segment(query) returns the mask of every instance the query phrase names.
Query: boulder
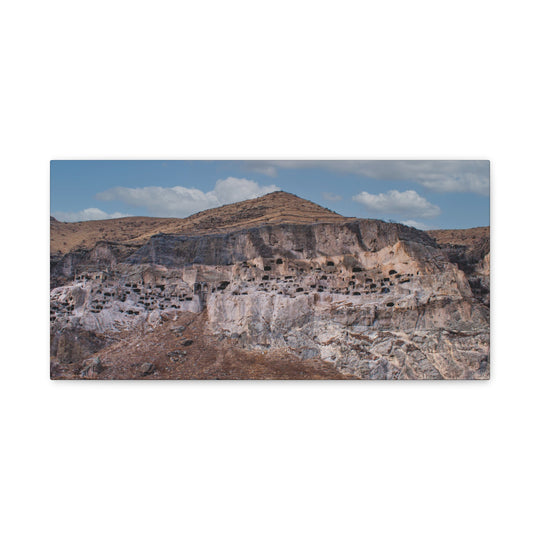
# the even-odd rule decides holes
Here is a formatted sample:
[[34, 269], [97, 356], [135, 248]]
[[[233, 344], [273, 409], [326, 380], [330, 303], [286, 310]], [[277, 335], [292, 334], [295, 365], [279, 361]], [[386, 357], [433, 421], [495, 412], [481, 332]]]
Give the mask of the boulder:
[[141, 372], [143, 375], [147, 375], [151, 374], [155, 371], [155, 367], [153, 363], [149, 362], [144, 362], [146, 363], [141, 364]]

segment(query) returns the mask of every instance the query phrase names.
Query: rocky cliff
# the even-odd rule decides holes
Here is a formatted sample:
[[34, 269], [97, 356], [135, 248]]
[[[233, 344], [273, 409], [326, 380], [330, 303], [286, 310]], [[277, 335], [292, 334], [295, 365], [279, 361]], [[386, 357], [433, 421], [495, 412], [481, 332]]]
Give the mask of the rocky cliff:
[[488, 307], [490, 303], [490, 227], [480, 227], [463, 230], [449, 230], [429, 231], [430, 235], [438, 242], [439, 246], [446, 254], [450, 262], [455, 263], [466, 275], [474, 295]]
[[[252, 366], [269, 358], [281, 359], [287, 367], [296, 366], [287, 377], [312, 378], [324, 372], [323, 378], [402, 379], [489, 378], [489, 309], [471, 287], [471, 280], [448, 248], [442, 248], [434, 237], [407, 226], [374, 220], [349, 219], [334, 215], [326, 221], [321, 208], [316, 221], [309, 222], [309, 211], [294, 223], [294, 219], [259, 221], [254, 225], [232, 226], [234, 221], [216, 232], [187, 230], [178, 234], [155, 234], [143, 243], [98, 242], [90, 249], [78, 249], [52, 260], [51, 320], [53, 371], [57, 376], [78, 376], [90, 373], [85, 362], [100, 350], [100, 377], [132, 377], [141, 373], [140, 362], [119, 372], [118, 343], [127, 357], [136, 357], [136, 350], [145, 350], [145, 363], [155, 367], [143, 376], [162, 378], [221, 378], [234, 373], [215, 366], [230, 354], [248, 357], [234, 372], [241, 378], [253, 378], [252, 372], [278, 379], [280, 371], [253, 371]], [[192, 330], [186, 347], [184, 330], [178, 335], [178, 322], [189, 320]], [[147, 351], [144, 344], [159, 334], [159, 344]], [[485, 256], [474, 264], [475, 272], [485, 267]], [[205, 351], [213, 351], [214, 365], [205, 355]]]

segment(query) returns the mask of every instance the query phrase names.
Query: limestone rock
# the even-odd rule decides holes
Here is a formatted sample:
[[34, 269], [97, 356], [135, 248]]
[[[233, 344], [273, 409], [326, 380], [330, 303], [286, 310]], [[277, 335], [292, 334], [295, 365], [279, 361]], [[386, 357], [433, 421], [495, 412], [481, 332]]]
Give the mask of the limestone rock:
[[[156, 234], [140, 246], [99, 243], [87, 251], [80, 250], [52, 258], [51, 323], [51, 355], [66, 364], [87, 358], [121, 336], [142, 335], [165, 328], [175, 340], [184, 335], [186, 315], [204, 315], [205, 331], [179, 342], [184, 348], [198, 341], [194, 351], [204, 348], [205, 338], [229, 343], [238, 349], [261, 352], [286, 351], [307, 362], [316, 358], [332, 364], [344, 374], [366, 379], [489, 379], [489, 230], [471, 233], [436, 231], [429, 234], [403, 225], [371, 220], [327, 216], [329, 220], [308, 222], [304, 215], [299, 222], [257, 221], [257, 226], [230, 227], [232, 214], [219, 214], [229, 228], [217, 232], [184, 230], [181, 234]], [[247, 213], [238, 223], [249, 223], [255, 203], [238, 211]], [[165, 350], [162, 355], [176, 363], [186, 356]], [[140, 367], [144, 376], [154, 372], [155, 364], [149, 361]], [[196, 219], [211, 219], [213, 213]]]

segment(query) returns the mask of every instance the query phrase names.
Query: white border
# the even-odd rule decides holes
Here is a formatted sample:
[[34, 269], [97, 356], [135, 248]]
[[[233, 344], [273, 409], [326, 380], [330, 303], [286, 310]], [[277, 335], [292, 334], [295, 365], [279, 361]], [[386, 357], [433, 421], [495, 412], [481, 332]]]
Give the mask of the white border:
[[[536, 4], [520, 0], [512, 5], [458, 0], [450, 5], [427, 2], [242, 2], [97, 2], [83, 4], [55, 1], [10, 3], [2, 8], [0, 39], [4, 50], [2, 97], [3, 261], [2, 268], [4, 331], [0, 396], [2, 415], [2, 537], [23, 539], [274, 538], [464, 539], [537, 538], [538, 430], [537, 294], [538, 102]], [[61, 383], [48, 380], [48, 172], [50, 158], [399, 158], [492, 159], [493, 268], [492, 381], [482, 383], [95, 383]]]

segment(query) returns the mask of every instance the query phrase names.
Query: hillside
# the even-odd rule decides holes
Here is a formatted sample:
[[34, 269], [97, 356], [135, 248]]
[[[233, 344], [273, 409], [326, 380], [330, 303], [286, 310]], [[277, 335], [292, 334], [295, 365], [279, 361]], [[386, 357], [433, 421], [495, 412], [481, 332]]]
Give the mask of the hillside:
[[485, 243], [489, 244], [490, 226], [465, 229], [446, 229], [425, 231], [441, 245], [458, 245], [465, 246], [469, 248], [478, 246]]
[[71, 223], [61, 222], [51, 216], [50, 225], [50, 248], [51, 254], [64, 254], [76, 249], [93, 248], [98, 241], [107, 241], [127, 243], [133, 242], [135, 238], [146, 235], [150, 236], [172, 221], [167, 218], [131, 217], [115, 219], [75, 222]]
[[274, 192], [264, 196], [203, 211], [184, 218], [166, 218], [132, 217], [71, 223], [62, 223], [51, 217], [51, 253], [62, 254], [80, 248], [93, 248], [98, 241], [109, 241], [130, 244], [143, 244], [152, 236], [160, 233], [169, 234], [182, 234], [194, 232], [201, 234], [230, 231], [253, 227], [263, 224], [288, 223], [302, 224], [321, 222], [345, 222], [349, 219], [316, 204], [286, 192]]
[[489, 228], [467, 231], [422, 231], [399, 224], [370, 219], [346, 218], [306, 200], [284, 192], [276, 192], [260, 198], [208, 210], [183, 219], [132, 218], [71, 224], [51, 220], [51, 243], [61, 251], [51, 252], [51, 374], [52, 378], [265, 379], [441, 379], [484, 379], [489, 377]]

